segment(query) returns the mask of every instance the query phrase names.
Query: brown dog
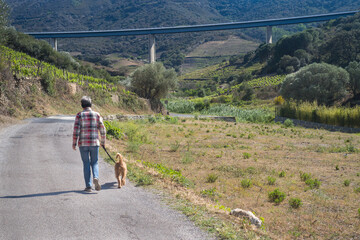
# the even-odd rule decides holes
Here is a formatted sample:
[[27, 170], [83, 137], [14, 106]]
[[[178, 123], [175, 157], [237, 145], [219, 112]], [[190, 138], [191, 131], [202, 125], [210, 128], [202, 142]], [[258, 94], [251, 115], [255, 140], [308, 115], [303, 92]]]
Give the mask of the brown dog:
[[118, 182], [118, 188], [120, 188], [126, 184], [126, 181], [127, 167], [123, 157], [120, 153], [117, 153], [116, 157], [117, 161], [115, 164], [115, 175]]

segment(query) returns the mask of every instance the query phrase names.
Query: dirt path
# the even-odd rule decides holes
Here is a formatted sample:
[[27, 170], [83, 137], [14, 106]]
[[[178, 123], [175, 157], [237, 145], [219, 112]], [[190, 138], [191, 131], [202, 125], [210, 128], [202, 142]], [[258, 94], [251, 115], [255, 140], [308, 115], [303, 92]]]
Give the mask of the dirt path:
[[116, 183], [112, 167], [100, 159], [100, 179], [103, 190], [99, 192], [83, 193], [84, 184], [81, 161], [79, 152], [71, 149], [71, 137], [74, 117], [66, 116], [58, 116], [49, 118], [33, 119], [0, 130], [0, 239], [144, 239], [167, 239], [210, 239], [208, 235], [197, 228], [182, 215], [170, 209], [163, 203], [159, 197], [141, 188], [135, 187], [130, 183], [120, 190], [116, 188]]

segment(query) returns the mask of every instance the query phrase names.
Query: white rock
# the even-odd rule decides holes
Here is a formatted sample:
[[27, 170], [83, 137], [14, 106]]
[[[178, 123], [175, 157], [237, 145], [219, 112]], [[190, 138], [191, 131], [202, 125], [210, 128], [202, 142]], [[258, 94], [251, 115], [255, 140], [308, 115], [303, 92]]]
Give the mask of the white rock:
[[253, 223], [257, 228], [261, 227], [262, 223], [263, 222], [252, 213], [253, 212], [243, 210], [238, 208], [236, 209], [231, 210], [230, 215], [233, 215], [239, 217], [245, 217], [249, 219], [252, 225]]

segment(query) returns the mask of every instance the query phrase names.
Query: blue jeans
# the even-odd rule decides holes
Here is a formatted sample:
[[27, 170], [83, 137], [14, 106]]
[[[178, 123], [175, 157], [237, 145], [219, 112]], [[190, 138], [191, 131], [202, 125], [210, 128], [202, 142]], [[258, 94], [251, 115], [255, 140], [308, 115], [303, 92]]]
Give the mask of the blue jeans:
[[99, 150], [99, 146], [81, 146], [83, 147], [79, 147], [80, 152], [83, 163], [84, 180], [85, 180], [86, 187], [92, 187], [91, 171], [92, 168], [93, 178], [99, 178], [98, 156]]

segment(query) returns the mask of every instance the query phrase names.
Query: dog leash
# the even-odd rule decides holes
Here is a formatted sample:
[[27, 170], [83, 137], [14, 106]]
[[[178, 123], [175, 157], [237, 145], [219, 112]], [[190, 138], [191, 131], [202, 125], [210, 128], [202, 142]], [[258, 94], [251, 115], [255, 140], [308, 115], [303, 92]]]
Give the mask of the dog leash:
[[111, 156], [108, 152], [106, 148], [104, 148], [106, 147], [102, 145], [103, 148], [111, 160], [115, 163], [117, 162], [111, 157]]

